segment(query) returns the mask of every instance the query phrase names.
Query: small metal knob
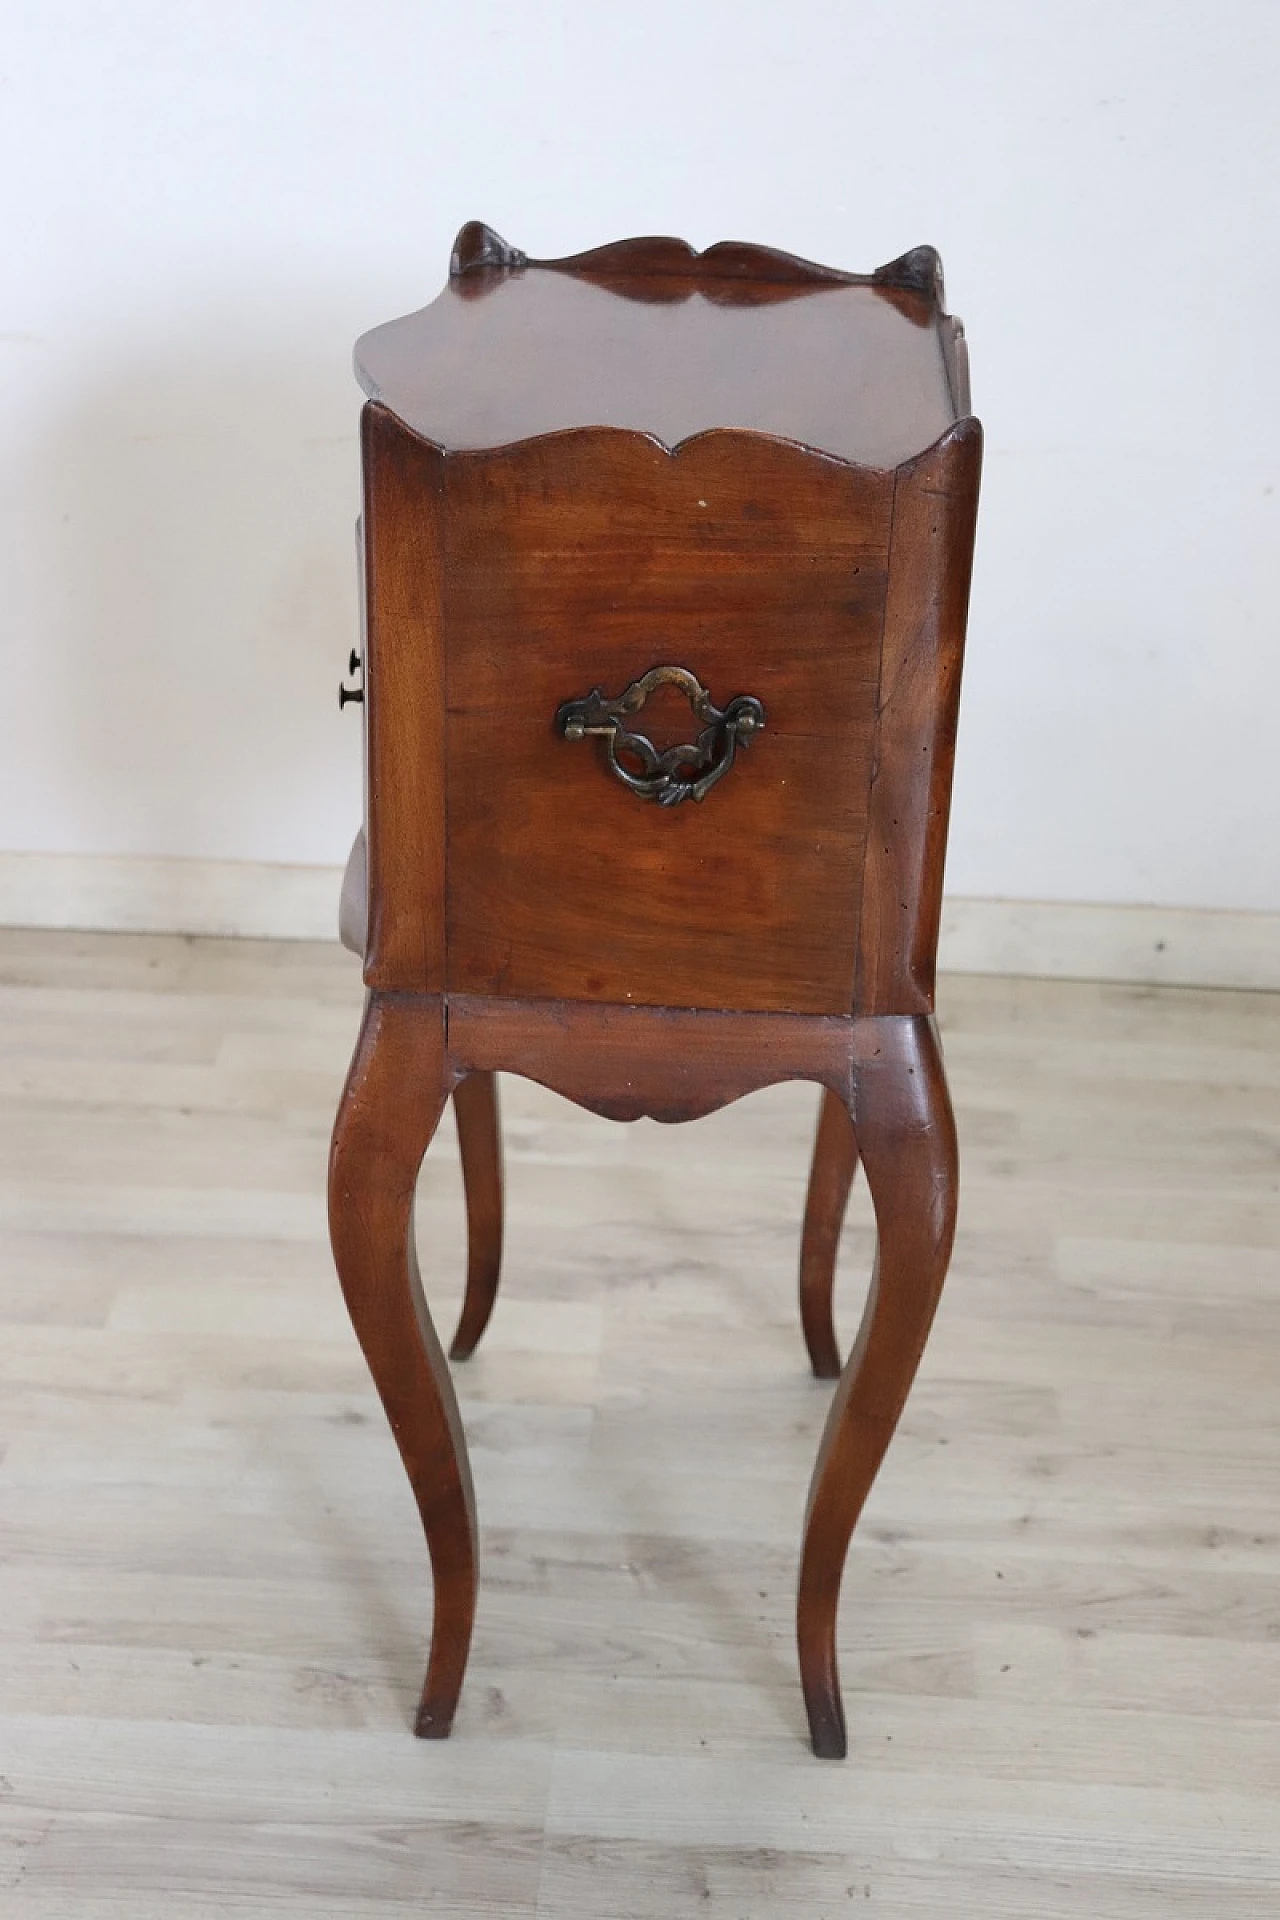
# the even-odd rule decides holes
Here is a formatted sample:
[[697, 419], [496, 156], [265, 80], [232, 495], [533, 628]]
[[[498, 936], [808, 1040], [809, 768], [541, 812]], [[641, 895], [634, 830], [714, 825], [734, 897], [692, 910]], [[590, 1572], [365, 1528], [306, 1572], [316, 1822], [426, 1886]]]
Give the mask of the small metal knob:
[[[364, 704], [364, 688], [347, 688], [340, 683], [338, 693], [338, 703], [341, 711], [348, 702]], [[348, 674], [354, 676], [362, 667], [361, 657], [353, 648], [349, 654]]]

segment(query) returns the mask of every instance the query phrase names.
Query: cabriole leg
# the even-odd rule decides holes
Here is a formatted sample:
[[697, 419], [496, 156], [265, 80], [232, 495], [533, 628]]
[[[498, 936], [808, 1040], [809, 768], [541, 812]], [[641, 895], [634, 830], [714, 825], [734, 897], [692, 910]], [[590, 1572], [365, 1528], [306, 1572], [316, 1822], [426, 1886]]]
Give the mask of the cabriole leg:
[[503, 1163], [496, 1076], [491, 1072], [473, 1072], [457, 1084], [453, 1096], [466, 1201], [468, 1237], [468, 1268], [464, 1301], [449, 1357], [460, 1361], [470, 1356], [486, 1328], [495, 1302], [499, 1283], [503, 1240]]
[[860, 1330], [832, 1401], [813, 1476], [805, 1523], [798, 1600], [798, 1636], [801, 1673], [815, 1754], [843, 1758], [847, 1743], [836, 1661], [836, 1624], [840, 1584], [851, 1535], [876, 1476], [918, 1368], [946, 1274], [954, 1232], [958, 1171], [955, 1129], [934, 1022], [926, 1016], [894, 1016], [866, 1023], [876, 1039], [859, 1050], [851, 1117], [875, 1210], [878, 1232], [876, 1265]]
[[858, 1162], [858, 1144], [845, 1102], [829, 1089], [824, 1089], [807, 1193], [799, 1266], [799, 1299], [802, 1329], [813, 1372], [819, 1378], [837, 1378], [841, 1370], [833, 1316], [833, 1293], [838, 1246], [847, 1205]]
[[447, 1093], [442, 1006], [438, 1000], [370, 995], [334, 1129], [329, 1170], [329, 1218], [335, 1261], [351, 1318], [395, 1437], [422, 1517], [433, 1571], [434, 1611], [428, 1672], [414, 1728], [421, 1737], [444, 1737], [449, 1732], [463, 1678], [474, 1620], [477, 1580], [476, 1522], [469, 1463], [449, 1371], [423, 1297], [413, 1234], [413, 1199], [418, 1170], [442, 1113]]

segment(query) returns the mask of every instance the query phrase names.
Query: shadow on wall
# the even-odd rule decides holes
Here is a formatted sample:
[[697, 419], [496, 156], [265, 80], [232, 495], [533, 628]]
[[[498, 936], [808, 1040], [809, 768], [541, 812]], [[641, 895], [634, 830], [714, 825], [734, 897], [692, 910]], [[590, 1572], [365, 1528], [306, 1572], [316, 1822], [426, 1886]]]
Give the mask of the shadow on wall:
[[336, 304], [318, 300], [267, 332], [260, 315], [203, 312], [198, 331], [184, 327], [104, 369], [51, 420], [38, 444], [21, 455], [14, 510], [27, 529], [21, 679], [32, 695], [9, 715], [23, 819], [9, 824], [4, 843], [37, 849], [328, 863], [344, 859], [360, 804], [359, 718], [337, 712], [336, 685], [358, 633], [353, 534], [359, 504], [358, 391], [350, 372], [350, 325], [321, 317]]

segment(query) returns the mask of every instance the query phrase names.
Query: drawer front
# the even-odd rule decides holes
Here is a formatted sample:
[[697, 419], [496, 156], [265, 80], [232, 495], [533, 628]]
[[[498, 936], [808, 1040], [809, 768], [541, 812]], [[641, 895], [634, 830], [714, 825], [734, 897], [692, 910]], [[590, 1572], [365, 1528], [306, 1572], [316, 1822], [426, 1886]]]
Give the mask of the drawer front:
[[[454, 991], [625, 1003], [843, 1014], [851, 1007], [881, 645], [893, 476], [860, 471], [783, 443], [726, 431], [699, 437], [672, 454], [641, 435], [589, 429], [482, 455], [452, 455], [445, 464], [443, 602], [447, 851], [447, 985]], [[598, 690], [611, 699], [661, 665], [686, 669], [719, 707], [744, 694], [762, 703], [765, 724], [702, 800], [664, 806], [631, 790], [610, 767], [603, 738], [566, 739], [555, 720], [563, 704]], [[662, 749], [703, 730], [679, 688], [663, 687], [626, 724]]]

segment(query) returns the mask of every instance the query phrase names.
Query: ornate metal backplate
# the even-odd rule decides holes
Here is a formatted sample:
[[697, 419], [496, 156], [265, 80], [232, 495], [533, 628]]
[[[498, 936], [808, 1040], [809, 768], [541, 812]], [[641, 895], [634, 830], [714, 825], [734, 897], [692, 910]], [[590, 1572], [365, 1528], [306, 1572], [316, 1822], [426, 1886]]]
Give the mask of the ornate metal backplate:
[[[608, 763], [615, 776], [634, 793], [668, 808], [691, 798], [699, 803], [732, 766], [738, 747], [745, 748], [766, 723], [762, 703], [751, 695], [738, 695], [720, 710], [690, 670], [667, 664], [653, 668], [614, 699], [608, 699], [598, 687], [585, 697], [563, 703], [556, 714], [556, 728], [567, 741], [579, 741], [591, 735], [605, 739]], [[623, 719], [638, 712], [658, 685], [676, 686], [689, 700], [694, 716], [705, 724], [695, 740], [660, 751], [645, 736], [623, 727]], [[637, 773], [623, 759], [640, 765]]]

